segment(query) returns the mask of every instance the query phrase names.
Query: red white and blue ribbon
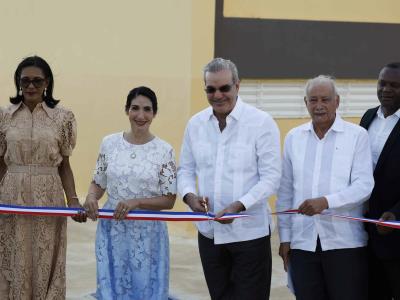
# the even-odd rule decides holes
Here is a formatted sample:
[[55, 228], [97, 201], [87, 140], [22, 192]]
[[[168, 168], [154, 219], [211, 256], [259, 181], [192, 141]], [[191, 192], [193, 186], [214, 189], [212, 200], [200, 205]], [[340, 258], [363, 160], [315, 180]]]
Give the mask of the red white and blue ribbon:
[[[325, 216], [329, 216], [338, 218], [367, 223], [371, 223], [382, 226], [396, 229], [400, 229], [400, 221], [385, 221], [374, 219], [359, 217], [348, 216], [322, 212], [321, 215]], [[295, 210], [289, 210], [278, 212], [272, 213], [277, 215], [288, 214], [298, 214], [298, 210], [294, 209]]]
[[[213, 213], [188, 212], [158, 211], [149, 211], [135, 210], [129, 212], [124, 220], [147, 220], [170, 221], [202, 221], [225, 220], [249, 217], [251, 215], [245, 214], [227, 214], [217, 219]], [[84, 211], [83, 209], [77, 208], [55, 207], [31, 207], [0, 204], [0, 214], [28, 215], [35, 216], [62, 216], [66, 217], [75, 216]], [[400, 229], [400, 221], [384, 221], [373, 219], [326, 213], [322, 213], [321, 215], [361, 222], [371, 223], [382, 226]], [[98, 209], [98, 218], [107, 219], [112, 219], [114, 214], [114, 210], [106, 209]], [[291, 214], [298, 214], [298, 210], [286, 210], [288, 211], [275, 212], [274, 215]]]
[[[124, 220], [147, 220], [170, 221], [202, 221], [225, 220], [249, 217], [247, 214], [226, 214], [219, 218], [215, 218], [215, 215], [211, 213], [187, 212], [157, 211], [147, 211], [135, 210], [129, 212]], [[28, 215], [35, 216], [61, 216], [65, 217], [74, 216], [85, 210], [78, 208], [54, 207], [32, 207], [8, 205], [0, 204], [0, 214]], [[98, 218], [107, 219], [112, 219], [114, 214], [114, 210], [106, 209], [98, 209]]]

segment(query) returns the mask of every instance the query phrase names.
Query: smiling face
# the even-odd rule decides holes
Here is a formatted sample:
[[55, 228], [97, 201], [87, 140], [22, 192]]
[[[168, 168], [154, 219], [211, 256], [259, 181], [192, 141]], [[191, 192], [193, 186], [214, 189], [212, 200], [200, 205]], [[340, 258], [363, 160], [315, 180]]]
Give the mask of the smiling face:
[[383, 68], [379, 75], [377, 87], [377, 95], [379, 100], [381, 104], [382, 110], [385, 116], [386, 117], [396, 112], [400, 107], [400, 69], [387, 68]]
[[131, 124], [132, 131], [136, 132], [141, 131], [145, 133], [149, 131], [150, 125], [155, 115], [152, 107], [152, 103], [150, 99], [139, 94], [136, 98], [132, 99], [131, 104], [127, 113]]
[[314, 127], [323, 128], [330, 128], [335, 120], [336, 115], [336, 111], [339, 105], [339, 96], [335, 94], [335, 92], [331, 84], [327, 83], [319, 83], [311, 86], [308, 91], [307, 95], [304, 99], [308, 111], [311, 117]]
[[209, 104], [212, 106], [214, 113], [217, 117], [222, 117], [224, 118], [234, 109], [239, 89], [239, 83], [234, 83], [233, 81], [232, 72], [229, 70], [222, 70], [214, 73], [212, 72], [206, 72], [205, 77], [205, 88]]
[[35, 105], [43, 101], [43, 94], [45, 89], [48, 85], [48, 81], [45, 77], [43, 71], [39, 68], [34, 66], [30, 66], [22, 69], [20, 77], [19, 84], [21, 88], [24, 99], [24, 103], [28, 105]]

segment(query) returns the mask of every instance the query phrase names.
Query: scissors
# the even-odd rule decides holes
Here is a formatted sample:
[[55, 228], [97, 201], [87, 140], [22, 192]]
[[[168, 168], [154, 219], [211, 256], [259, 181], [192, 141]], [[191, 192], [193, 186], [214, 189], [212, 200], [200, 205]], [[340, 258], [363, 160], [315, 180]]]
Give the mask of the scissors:
[[[207, 218], [211, 218], [211, 215], [210, 217], [208, 206], [205, 198], [203, 195], [203, 200], [204, 206], [206, 213], [206, 215], [209, 217]], [[210, 222], [210, 220], [207, 221]]]

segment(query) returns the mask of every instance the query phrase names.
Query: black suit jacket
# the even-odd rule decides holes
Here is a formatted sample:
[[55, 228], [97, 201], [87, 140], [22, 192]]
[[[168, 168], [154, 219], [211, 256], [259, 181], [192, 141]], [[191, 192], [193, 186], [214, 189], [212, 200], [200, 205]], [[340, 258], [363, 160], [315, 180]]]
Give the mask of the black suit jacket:
[[[384, 212], [389, 211], [395, 214], [397, 220], [400, 220], [400, 119], [390, 134], [385, 144], [377, 163], [374, 173], [375, 185], [369, 200], [369, 206], [366, 217], [378, 219]], [[387, 235], [381, 235], [377, 233], [376, 226], [368, 223], [367, 228], [369, 235], [369, 245], [376, 255], [382, 259], [400, 259], [400, 229], [396, 229]], [[377, 111], [379, 107], [367, 110], [362, 118], [360, 124], [364, 128], [368, 129], [374, 118], [377, 117]]]

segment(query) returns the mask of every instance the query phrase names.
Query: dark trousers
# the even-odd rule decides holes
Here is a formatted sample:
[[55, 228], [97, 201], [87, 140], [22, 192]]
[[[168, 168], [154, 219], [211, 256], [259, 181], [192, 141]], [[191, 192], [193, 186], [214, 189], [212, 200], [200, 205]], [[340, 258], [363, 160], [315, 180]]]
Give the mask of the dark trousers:
[[380, 259], [369, 249], [368, 253], [369, 273], [369, 298], [367, 299], [374, 300], [400, 300], [400, 259], [394, 259], [386, 260]]
[[272, 267], [270, 236], [248, 241], [214, 245], [214, 240], [205, 237], [199, 233], [198, 238], [199, 250], [204, 273], [210, 295], [212, 300], [229, 299], [243, 299], [262, 300], [269, 299]]
[[321, 251], [321, 247], [318, 239], [316, 252], [305, 251], [294, 249], [290, 251], [290, 267], [296, 296], [296, 300], [364, 300], [368, 299], [368, 276], [367, 253], [366, 247]]

